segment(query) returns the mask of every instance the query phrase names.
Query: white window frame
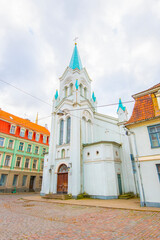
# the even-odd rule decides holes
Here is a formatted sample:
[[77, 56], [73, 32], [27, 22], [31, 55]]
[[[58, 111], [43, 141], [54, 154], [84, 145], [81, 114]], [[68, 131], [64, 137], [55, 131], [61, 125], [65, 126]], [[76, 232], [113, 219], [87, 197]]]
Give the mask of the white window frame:
[[[37, 165], [38, 161], [37, 159], [33, 159], [32, 168], [32, 169], [36, 169], [37, 169]], [[36, 167], [34, 168], [33, 167], [34, 161], [36, 161]]]
[[[8, 143], [8, 147], [9, 149], [13, 149], [14, 147], [14, 140], [13, 139], [9, 139]], [[13, 141], [12, 147], [9, 147], [10, 140], [11, 141]]]
[[[15, 167], [20, 168], [21, 168], [22, 158], [21, 156], [17, 156], [15, 164]], [[21, 165], [17, 166], [17, 159], [20, 158], [20, 164]]]
[[[0, 137], [1, 138], [3, 138], [4, 139], [3, 142], [2, 146], [1, 145], [0, 143], [0, 147], [2, 147], [4, 147], [4, 142], [5, 144], [5, 138], [1, 136]], [[1, 142], [1, 141], [0, 140], [0, 142]]]
[[36, 133], [36, 139], [34, 139], [38, 142], [39, 142], [40, 136], [40, 134], [38, 133]]
[[[3, 166], [6, 167], [10, 167], [11, 165], [12, 155], [8, 154], [6, 154], [4, 159], [4, 163]], [[10, 156], [9, 163], [8, 165], [5, 165], [7, 155], [8, 156]]]
[[[25, 169], [29, 169], [30, 165], [30, 158], [25, 158], [24, 167]], [[28, 165], [28, 167], [25, 167], [26, 163], [26, 159], [28, 159], [29, 160]]]
[[46, 145], [47, 141], [47, 136], [45, 135], [43, 135], [43, 143], [45, 143]]
[[[25, 133], [26, 129], [25, 128], [21, 128], [20, 132], [20, 136], [23, 137], [25, 137]], [[23, 133], [23, 134], [22, 135], [22, 133]]]
[[[10, 132], [11, 134], [15, 134], [16, 130], [16, 125], [12, 124], [11, 123]], [[12, 127], [14, 127], [14, 131], [13, 132]]]
[[[45, 154], [46, 152], [46, 148], [43, 148], [42, 149], [42, 154]], [[43, 150], [45, 149], [45, 151]]]
[[[32, 140], [33, 136], [33, 131], [29, 130], [28, 132], [28, 139]], [[29, 136], [31, 133], [31, 137], [29, 137]]]
[[[27, 146], [26, 152], [28, 153], [32, 153], [32, 146], [33, 145], [29, 144]], [[28, 150], [28, 146], [30, 145], [31, 147], [29, 152]]]
[[[19, 142], [19, 148], [18, 149], [19, 151], [24, 151], [24, 142]], [[23, 143], [23, 147], [22, 150], [20, 148], [19, 150], [20, 146], [20, 143]]]
[[[39, 146], [35, 146], [35, 152], [34, 150], [35, 154], [39, 154]], [[38, 151], [36, 153], [36, 149], [38, 148]]]

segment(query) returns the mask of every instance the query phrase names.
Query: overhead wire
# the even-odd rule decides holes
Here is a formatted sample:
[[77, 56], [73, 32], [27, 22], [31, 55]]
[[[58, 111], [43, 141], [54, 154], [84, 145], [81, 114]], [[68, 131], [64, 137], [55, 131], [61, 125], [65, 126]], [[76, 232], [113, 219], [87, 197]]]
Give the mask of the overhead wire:
[[[23, 93], [36, 99], [37, 100], [38, 100], [50, 106], [52, 106], [52, 105], [38, 97], [35, 96], [31, 94], [26, 91], [24, 91], [24, 90], [17, 87], [12, 84], [9, 83], [1, 79], [0, 80], [0, 81], [14, 88], [19, 91], [23, 92]], [[84, 108], [74, 109], [69, 110], [70, 112], [72, 111], [83, 110], [87, 110], [93, 108], [99, 108], [112, 106], [120, 104], [119, 103], [118, 101], [117, 103], [113, 103], [107, 104], [96, 106]], [[129, 101], [123, 101], [123, 104], [133, 103], [136, 101], [132, 100], [127, 100]], [[50, 117], [53, 115], [47, 115], [49, 116], [39, 118], [38, 120], [42, 120]], [[138, 101], [145, 101], [142, 99], [143, 100], [139, 99], [135, 100]]]

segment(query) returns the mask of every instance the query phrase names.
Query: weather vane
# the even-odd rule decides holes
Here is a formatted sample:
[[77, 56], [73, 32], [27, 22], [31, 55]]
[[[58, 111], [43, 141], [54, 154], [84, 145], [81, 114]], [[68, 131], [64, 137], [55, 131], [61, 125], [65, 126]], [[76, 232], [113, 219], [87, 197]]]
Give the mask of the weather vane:
[[72, 40], [76, 42], [74, 43], [77, 44], [77, 41], [75, 41], [79, 38], [77, 37], [76, 37]]

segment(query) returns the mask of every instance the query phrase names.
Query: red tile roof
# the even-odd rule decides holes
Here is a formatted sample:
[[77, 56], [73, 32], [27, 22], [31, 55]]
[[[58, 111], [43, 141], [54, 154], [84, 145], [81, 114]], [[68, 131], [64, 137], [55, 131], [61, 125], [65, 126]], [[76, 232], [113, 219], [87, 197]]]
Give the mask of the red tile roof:
[[140, 97], [135, 100], [135, 103], [133, 111], [131, 117], [127, 123], [126, 123], [127, 125], [133, 123], [147, 119], [153, 118], [155, 116], [154, 112], [154, 108], [151, 95], [149, 95], [151, 94]]
[[5, 120], [11, 123], [13, 123], [17, 125], [24, 126], [22, 127], [30, 129], [32, 130], [49, 136], [50, 134], [50, 132], [44, 127], [34, 123], [26, 119], [21, 118], [9, 113], [4, 111], [0, 109], [0, 119]]
[[154, 118], [155, 117], [160, 116], [160, 111], [157, 104], [157, 100], [155, 95], [153, 94], [156, 93], [160, 88], [160, 83], [158, 83], [158, 84], [146, 90], [141, 92], [134, 95], [133, 96], [133, 97], [135, 100], [134, 108], [130, 120], [125, 124], [128, 125], [142, 121]]

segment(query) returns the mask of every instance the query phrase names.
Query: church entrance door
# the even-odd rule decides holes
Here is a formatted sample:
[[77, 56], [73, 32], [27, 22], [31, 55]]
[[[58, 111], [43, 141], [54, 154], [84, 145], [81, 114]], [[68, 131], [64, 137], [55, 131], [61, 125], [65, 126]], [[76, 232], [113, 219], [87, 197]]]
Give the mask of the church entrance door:
[[64, 194], [62, 193], [67, 194], [68, 192], [68, 169], [66, 165], [64, 164], [60, 165], [60, 166], [58, 170], [57, 179], [57, 193]]

